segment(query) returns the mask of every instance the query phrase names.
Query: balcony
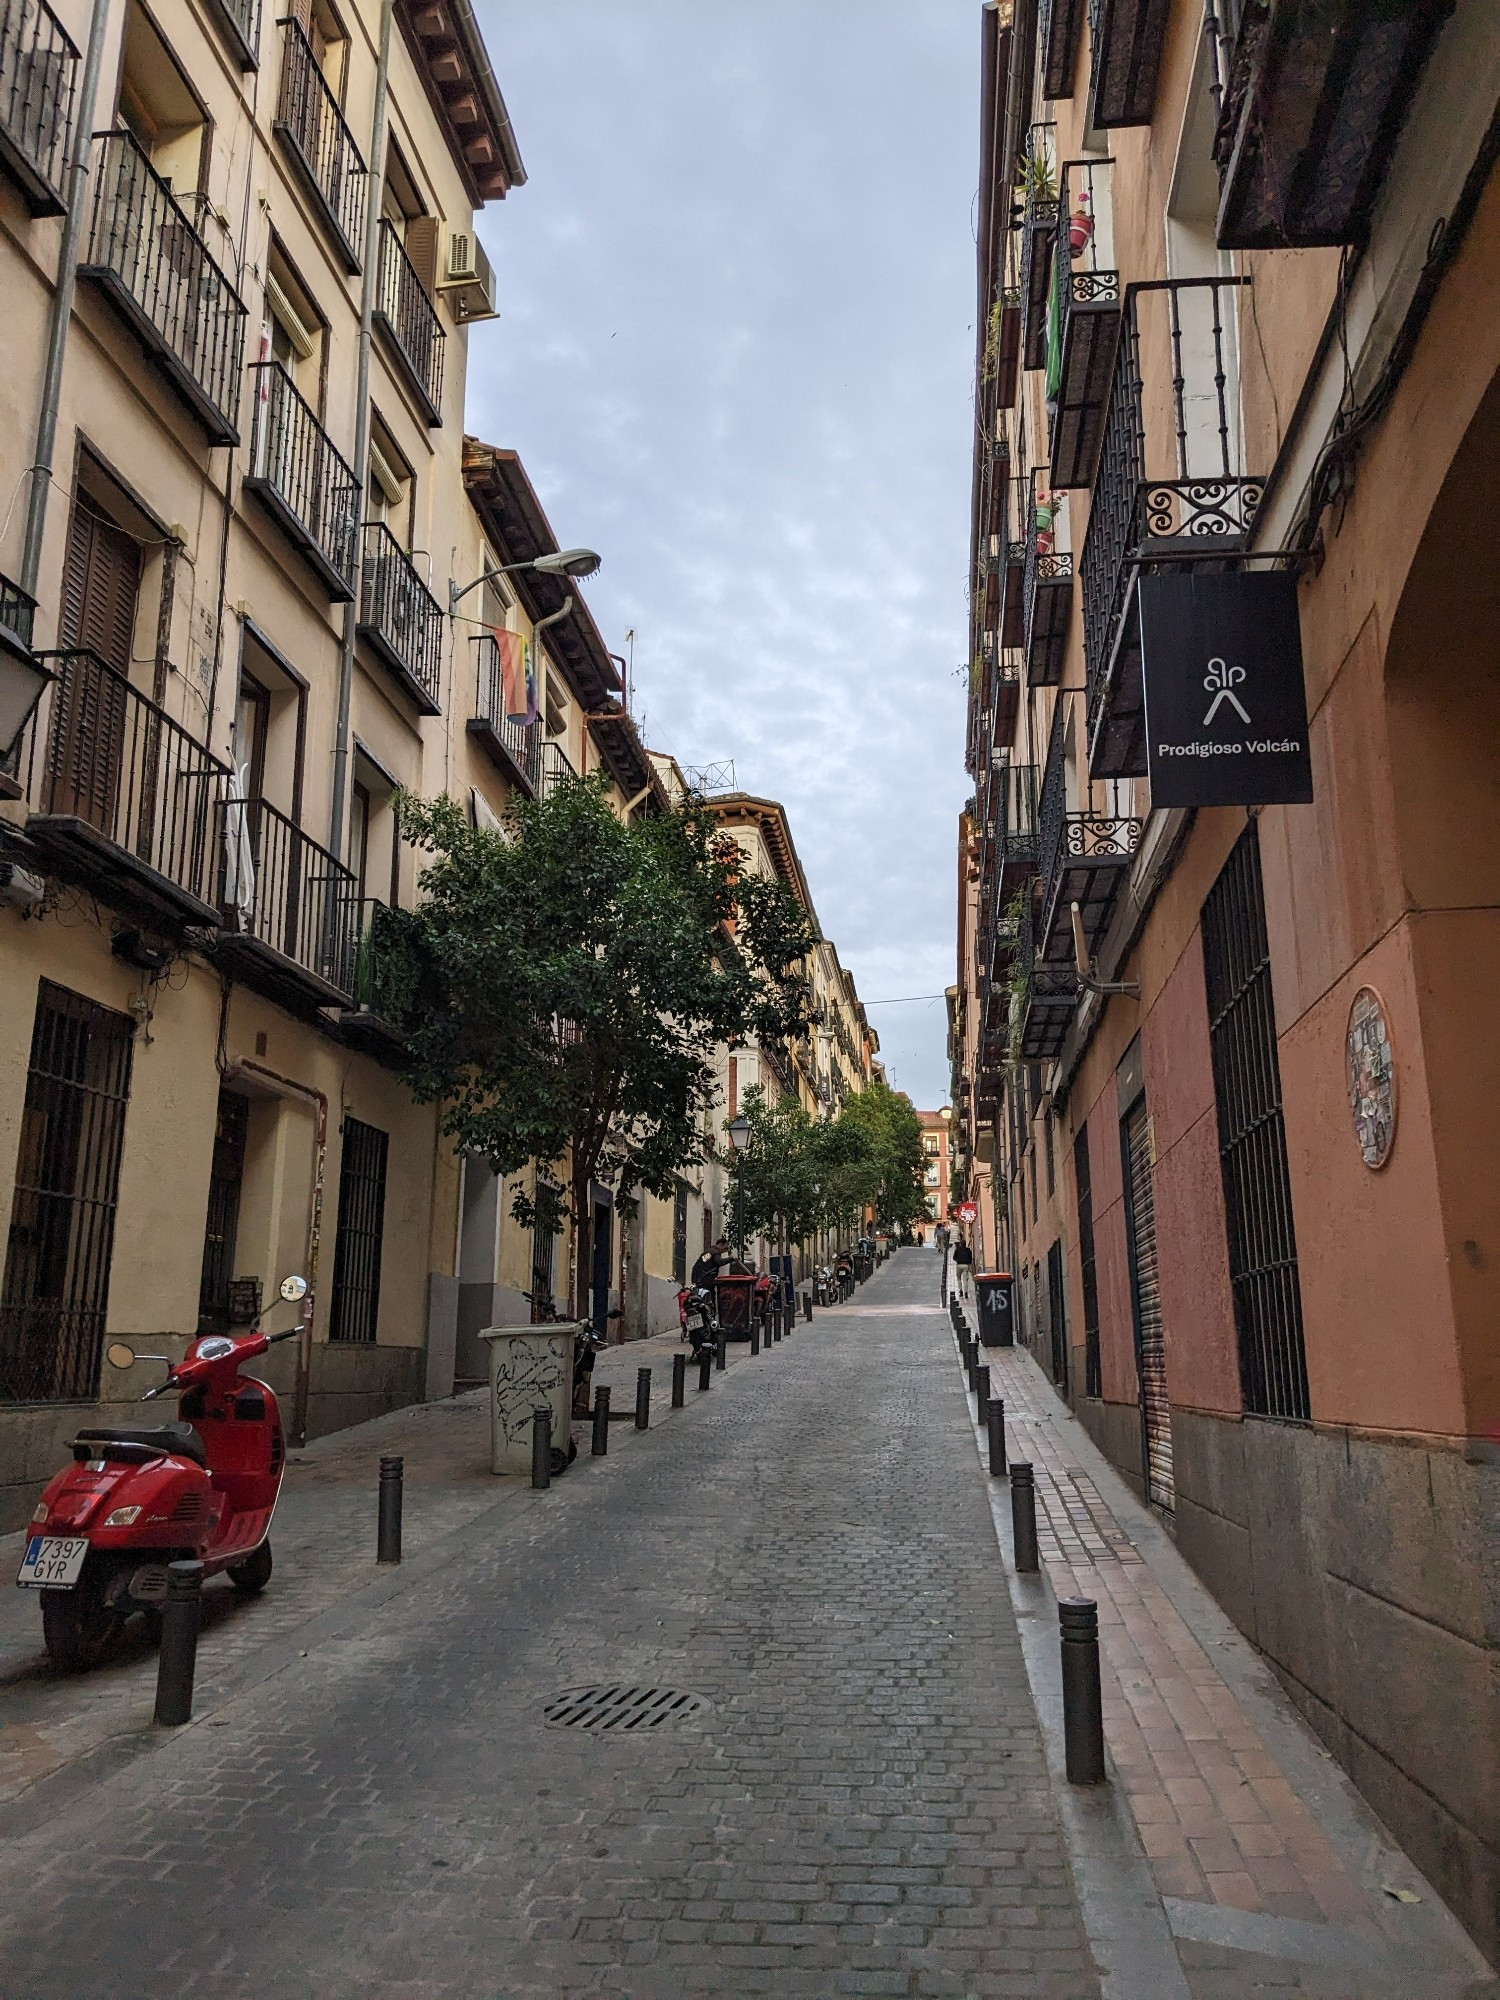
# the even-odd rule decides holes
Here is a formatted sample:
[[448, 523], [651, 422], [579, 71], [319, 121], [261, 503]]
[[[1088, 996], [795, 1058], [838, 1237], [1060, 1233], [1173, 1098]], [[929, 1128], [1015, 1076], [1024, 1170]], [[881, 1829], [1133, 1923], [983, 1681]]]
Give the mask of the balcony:
[[545, 799], [553, 795], [564, 783], [576, 779], [578, 774], [559, 742], [545, 739], [540, 746], [538, 798]]
[[214, 444], [238, 443], [237, 409], [241, 377], [246, 310], [230, 282], [210, 254], [192, 220], [127, 131], [95, 134], [90, 221], [78, 274], [96, 282], [131, 327], [148, 356], [169, 377]]
[[366, 899], [356, 905], [354, 929], [355, 945], [353, 976], [355, 1007], [339, 1012], [339, 1028], [342, 1041], [394, 1070], [403, 1068], [407, 1055], [406, 1035], [397, 1024], [406, 1014], [407, 997], [404, 961], [399, 948], [407, 915], [375, 899]]
[[1091, 41], [1090, 124], [1099, 130], [1151, 124], [1171, 0], [1088, 0]]
[[296, 18], [283, 19], [283, 55], [277, 111], [273, 128], [308, 198], [326, 228], [347, 273], [359, 273], [368, 193], [368, 171], [334, 96], [325, 81], [308, 38]]
[[276, 1002], [306, 1013], [330, 1006], [350, 1007], [354, 999], [357, 907], [353, 874], [265, 798], [228, 798], [219, 809], [218, 891], [220, 931], [214, 954], [229, 972]]
[[1264, 481], [1245, 472], [1237, 390], [1237, 299], [1246, 279], [1216, 278], [1157, 282], [1129, 288], [1080, 570], [1088, 699], [1089, 769], [1094, 778], [1136, 777], [1146, 771], [1145, 726], [1139, 629], [1133, 580], [1145, 569], [1232, 567], [1247, 547]]
[[57, 873], [82, 885], [108, 904], [151, 923], [215, 925], [219, 812], [230, 782], [230, 770], [160, 707], [90, 651], [77, 649], [38, 655], [56, 674], [39, 716], [32, 720], [18, 765], [30, 808], [26, 833]]
[[1051, 407], [1051, 479], [1059, 490], [1090, 485], [1098, 456], [1121, 321], [1121, 285], [1115, 258], [1111, 191], [1113, 161], [1068, 161], [1062, 172], [1059, 227], [1054, 247], [1053, 290], [1048, 338], [1047, 399]]
[[373, 521], [365, 526], [358, 632], [423, 715], [440, 715], [441, 664], [443, 611], [401, 546], [383, 523]]
[[1077, 976], [1071, 963], [1048, 963], [1038, 957], [1032, 908], [1029, 901], [1023, 908], [1016, 958], [1017, 971], [1011, 1020], [1011, 1048], [1019, 1061], [1051, 1062], [1060, 1054], [1081, 997]]
[[1041, 0], [1038, 33], [1039, 64], [1041, 79], [1041, 95], [1048, 100], [1068, 99], [1072, 97], [1084, 0]]
[[542, 747], [539, 723], [519, 723], [506, 714], [500, 653], [496, 638], [487, 635], [477, 640], [477, 681], [474, 714], [467, 720], [467, 733], [487, 754], [510, 783], [530, 797], [537, 797], [541, 781]]
[[1070, 909], [1077, 903], [1088, 949], [1092, 957], [1113, 916], [1141, 836], [1144, 820], [1119, 811], [1118, 784], [1101, 787], [1070, 772], [1064, 716], [1067, 701], [1060, 696], [1055, 707], [1038, 809], [1038, 868], [1041, 886], [1037, 939], [1042, 961], [1072, 969], [1076, 961]]
[[445, 339], [435, 308], [393, 225], [382, 217], [379, 227], [379, 256], [374, 320], [430, 427], [440, 425]]
[[281, 363], [267, 362], [252, 366], [253, 408], [250, 465], [243, 484], [256, 495], [319, 576], [332, 602], [350, 602], [354, 595], [355, 560], [361, 497], [357, 478], [327, 436]]
[[0, 162], [16, 183], [32, 216], [64, 214], [66, 206], [66, 148], [72, 118], [79, 51], [44, 0], [7, 0], [0, 18]]
[[993, 407], [1000, 412], [1009, 410], [1015, 402], [1020, 358], [1021, 298], [1019, 288], [1006, 287], [999, 292], [991, 305], [987, 332], [983, 374], [984, 384], [993, 391]]
[[1055, 127], [1050, 123], [1032, 125], [1020, 166], [1023, 201], [1019, 269], [1021, 360], [1026, 369], [1040, 369], [1046, 366], [1047, 315], [1051, 278], [1052, 254], [1059, 216], [1055, 150]]
[[1224, 249], [1339, 246], [1362, 240], [1410, 106], [1449, 9], [1426, 0], [1268, 0], [1219, 0], [1208, 21], [1220, 115], [1213, 149], [1222, 179], [1216, 238]]
[[258, 46], [260, 23], [260, 0], [210, 0], [210, 11], [239, 68], [245, 73], [259, 68]]
[[1033, 472], [1029, 499], [1022, 592], [1024, 628], [1023, 650], [1031, 686], [1055, 686], [1062, 677], [1074, 576], [1066, 493], [1052, 493], [1039, 476], [1040, 468]]

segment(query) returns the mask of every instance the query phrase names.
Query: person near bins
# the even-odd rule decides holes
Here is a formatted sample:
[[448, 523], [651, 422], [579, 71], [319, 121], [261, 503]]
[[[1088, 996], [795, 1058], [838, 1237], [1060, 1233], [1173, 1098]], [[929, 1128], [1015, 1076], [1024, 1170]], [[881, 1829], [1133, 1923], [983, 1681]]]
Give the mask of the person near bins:
[[695, 1287], [711, 1289], [731, 1261], [729, 1247], [726, 1239], [721, 1237], [703, 1252], [692, 1267], [691, 1282]]
[[966, 1240], [960, 1237], [952, 1251], [952, 1259], [956, 1270], [960, 1299], [972, 1300], [972, 1286], [973, 1252]]

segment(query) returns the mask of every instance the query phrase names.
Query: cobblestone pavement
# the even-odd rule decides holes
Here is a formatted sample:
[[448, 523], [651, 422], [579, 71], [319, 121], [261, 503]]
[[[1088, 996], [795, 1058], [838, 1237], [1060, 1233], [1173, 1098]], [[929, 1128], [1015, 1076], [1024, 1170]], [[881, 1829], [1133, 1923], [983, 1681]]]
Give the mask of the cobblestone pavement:
[[[570, 1996], [940, 1994], [1081, 2000], [1098, 1993], [946, 1320], [931, 1310], [935, 1259], [910, 1251], [862, 1288], [858, 1310], [824, 1315], [767, 1356], [745, 1357], [646, 1438], [616, 1424], [607, 1460], [581, 1462], [546, 1495], [442, 1469], [443, 1452], [473, 1451], [466, 1404], [390, 1420], [308, 1456], [314, 1472], [357, 1450], [364, 1466], [429, 1421], [408, 1488], [408, 1561], [377, 1577], [368, 1561], [369, 1491], [301, 1476], [282, 1528], [278, 1575], [262, 1604], [216, 1621], [205, 1646], [197, 1720], [169, 1737], [142, 1726], [149, 1660], [119, 1668], [109, 1716], [69, 1739], [79, 1689], [13, 1659], [34, 1730], [53, 1731], [48, 1759], [0, 1811], [0, 1988], [6, 2000], [447, 2000], [570, 2000]], [[549, 1726], [546, 1703], [578, 1687], [675, 1689], [700, 1700], [693, 1715], [630, 1731]], [[341, 1593], [332, 1562], [310, 1560], [324, 1535], [350, 1542]], [[609, 1360], [629, 1384], [640, 1355], [634, 1347]]]
[[1347, 1782], [1256, 1655], [1179, 1557], [1161, 1523], [1125, 1488], [1025, 1349], [986, 1350], [992, 1393], [1004, 1398], [1010, 1456], [1034, 1465], [1040, 1559], [1054, 1598], [1084, 1595], [1099, 1605], [1105, 1733], [1113, 1786], [1162, 1904], [1189, 1992], [1206, 2000], [1276, 1991], [1360, 2000], [1500, 1997], [1500, 1988], [1439, 1898]]

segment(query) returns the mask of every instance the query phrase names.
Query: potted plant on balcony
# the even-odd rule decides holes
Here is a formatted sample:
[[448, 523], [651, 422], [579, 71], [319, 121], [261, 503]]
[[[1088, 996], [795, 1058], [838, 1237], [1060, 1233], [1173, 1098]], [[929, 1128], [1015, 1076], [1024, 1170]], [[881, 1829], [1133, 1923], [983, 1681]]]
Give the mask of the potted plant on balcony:
[[1071, 255], [1076, 259], [1087, 249], [1094, 235], [1095, 220], [1091, 212], [1090, 190], [1085, 186], [1079, 190], [1076, 206], [1069, 216], [1069, 247]]
[[1033, 143], [1019, 155], [1017, 165], [1017, 186], [1025, 204], [1028, 208], [1045, 201], [1056, 201], [1058, 191], [1055, 169], [1044, 147]]
[[1058, 496], [1051, 493], [1039, 493], [1034, 506], [1034, 545], [1037, 556], [1050, 556], [1055, 550], [1055, 524]]

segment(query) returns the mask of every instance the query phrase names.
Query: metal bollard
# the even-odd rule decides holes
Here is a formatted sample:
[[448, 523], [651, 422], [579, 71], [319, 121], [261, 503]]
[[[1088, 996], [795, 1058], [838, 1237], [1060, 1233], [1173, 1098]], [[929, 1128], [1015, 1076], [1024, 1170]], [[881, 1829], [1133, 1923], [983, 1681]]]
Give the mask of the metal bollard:
[[716, 1337], [714, 1358], [716, 1372], [723, 1372], [727, 1365], [727, 1335], [721, 1328]]
[[678, 1353], [673, 1356], [672, 1365], [672, 1378], [671, 1407], [675, 1409], [684, 1407], [687, 1358], [685, 1353]]
[[699, 1370], [698, 1391], [705, 1391], [710, 1388], [714, 1357], [712, 1350], [706, 1347], [701, 1350], [699, 1357]]
[[989, 1470], [991, 1475], [997, 1477], [1005, 1476], [1007, 1470], [1004, 1422], [1004, 1403], [1002, 1398], [992, 1398], [988, 1406], [987, 1423], [989, 1446]]
[[611, 1391], [608, 1386], [601, 1385], [595, 1388], [592, 1418], [591, 1456], [604, 1456], [608, 1453]]
[[803, 1309], [805, 1321], [810, 1323], [812, 1319], [813, 1303], [811, 1290], [803, 1291]]
[[168, 1563], [168, 1592], [164, 1605], [155, 1702], [155, 1721], [166, 1726], [180, 1726], [191, 1719], [204, 1564], [196, 1560], [178, 1560]]
[[399, 1564], [402, 1559], [402, 1518], [404, 1461], [400, 1455], [381, 1456], [379, 1463], [377, 1548], [377, 1564]]
[[1069, 1783], [1077, 1785], [1096, 1785], [1106, 1782], [1097, 1607], [1096, 1601], [1077, 1596], [1059, 1601], [1059, 1613], [1066, 1771]]
[[1014, 1462], [1010, 1468], [1010, 1482], [1015, 1569], [1019, 1573], [1036, 1573], [1039, 1568], [1033, 1467], [1027, 1462]]
[[635, 1414], [635, 1427], [637, 1431], [645, 1431], [649, 1429], [650, 1417], [650, 1403], [652, 1372], [649, 1367], [639, 1367], [637, 1371]]
[[761, 1323], [759, 1319], [752, 1317], [750, 1333], [749, 1351], [752, 1358], [759, 1355], [761, 1341]]
[[551, 1464], [551, 1436], [552, 1418], [550, 1406], [535, 1406], [533, 1412], [532, 1474], [532, 1490], [546, 1490], [550, 1487]]
[[976, 1384], [977, 1418], [981, 1425], [987, 1424], [987, 1416], [990, 1400], [990, 1367], [982, 1363], [976, 1367]]

